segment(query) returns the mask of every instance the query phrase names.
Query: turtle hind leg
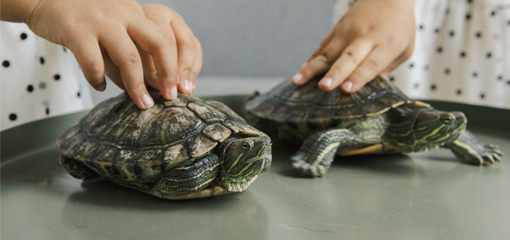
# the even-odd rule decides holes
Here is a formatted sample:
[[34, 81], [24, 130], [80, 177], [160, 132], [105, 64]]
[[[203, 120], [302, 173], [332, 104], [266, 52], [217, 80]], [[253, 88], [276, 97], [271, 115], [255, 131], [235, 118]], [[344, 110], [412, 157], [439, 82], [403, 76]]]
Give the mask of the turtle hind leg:
[[350, 131], [346, 129], [333, 129], [330, 130], [319, 132], [306, 139], [301, 148], [291, 159], [293, 165], [302, 175], [312, 177], [323, 177], [333, 160], [339, 146], [345, 143], [353, 143], [355, 135]]
[[494, 164], [496, 161], [500, 162], [502, 157], [505, 156], [503, 152], [499, 150], [497, 146], [480, 144], [474, 135], [470, 131], [465, 131], [458, 139], [442, 147], [449, 148], [455, 155], [459, 159], [467, 163], [478, 165], [483, 165], [485, 166]]
[[187, 160], [178, 167], [168, 170], [166, 174], [156, 183], [154, 190], [161, 193], [161, 197], [166, 198], [171, 198], [165, 196], [174, 196], [188, 194], [186, 198], [194, 198], [198, 197], [188, 193], [198, 192], [210, 186], [211, 184], [218, 174], [220, 166], [218, 156], [214, 154], [209, 154], [205, 156]]
[[94, 171], [81, 162], [71, 158], [61, 155], [60, 159], [60, 163], [71, 176], [78, 179], [82, 179], [84, 182], [89, 181], [98, 177], [100, 176]]

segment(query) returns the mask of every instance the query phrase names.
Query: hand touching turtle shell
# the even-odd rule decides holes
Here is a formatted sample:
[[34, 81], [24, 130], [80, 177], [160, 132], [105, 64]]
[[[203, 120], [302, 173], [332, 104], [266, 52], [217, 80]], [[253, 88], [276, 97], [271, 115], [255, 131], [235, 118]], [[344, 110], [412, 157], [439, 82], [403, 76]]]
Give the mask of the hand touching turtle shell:
[[72, 51], [81, 67], [85, 77], [93, 88], [102, 92], [106, 87], [105, 74], [119, 87], [126, 90], [139, 108], [146, 109], [152, 106], [154, 102], [147, 91], [146, 83], [160, 90], [165, 99], [169, 100], [177, 97], [178, 91], [189, 95], [194, 91], [196, 78], [202, 68], [202, 50], [199, 42], [179, 14], [167, 7], [156, 4], [147, 4], [141, 5], [132, 0], [91, 0], [87, 1], [77, 0], [2, 0], [2, 6], [1, 19], [5, 21], [20, 22], [26, 23], [34, 33], [54, 43], [66, 46]]
[[320, 46], [305, 63], [297, 74], [292, 78], [294, 85], [301, 86], [317, 75], [326, 73], [319, 83], [320, 88], [326, 91], [330, 91], [340, 86], [345, 93], [354, 93], [379, 74], [386, 75], [411, 56], [414, 46], [415, 32], [414, 1], [404, 0], [358, 0], [340, 20], [329, 35], [325, 38]]

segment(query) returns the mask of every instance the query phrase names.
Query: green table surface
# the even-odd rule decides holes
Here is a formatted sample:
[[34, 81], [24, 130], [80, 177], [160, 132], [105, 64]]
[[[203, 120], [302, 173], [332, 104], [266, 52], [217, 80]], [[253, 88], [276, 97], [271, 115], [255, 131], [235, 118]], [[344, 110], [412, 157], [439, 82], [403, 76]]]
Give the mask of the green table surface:
[[[59, 154], [55, 147], [56, 137], [87, 113], [82, 112], [43, 120], [4, 131], [1, 136], [1, 239], [255, 239], [510, 239], [510, 159], [506, 156], [501, 163], [487, 168], [459, 163], [449, 150], [441, 149], [425, 153], [385, 156], [360, 156], [336, 159], [324, 178], [316, 179], [299, 178], [289, 167], [288, 159], [299, 147], [276, 140], [273, 145], [273, 164], [269, 171], [263, 174], [244, 192], [203, 199], [178, 201], [164, 200], [130, 189], [117, 186], [98, 179], [84, 184], [68, 175], [58, 163]], [[469, 127], [478, 137], [480, 141], [499, 145], [501, 150], [510, 155], [510, 110], [437, 102], [431, 103], [439, 109], [464, 111], [470, 121]], [[245, 96], [225, 96], [211, 98], [224, 102], [242, 115]]]

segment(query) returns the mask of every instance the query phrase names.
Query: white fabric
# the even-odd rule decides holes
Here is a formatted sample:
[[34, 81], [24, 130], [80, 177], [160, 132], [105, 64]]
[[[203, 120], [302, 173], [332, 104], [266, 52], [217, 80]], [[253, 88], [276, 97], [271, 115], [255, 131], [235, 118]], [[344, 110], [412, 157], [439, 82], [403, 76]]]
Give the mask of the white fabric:
[[82, 72], [72, 53], [63, 47], [49, 42], [33, 34], [25, 24], [0, 22], [1, 38], [0, 47], [0, 72], [1, 116], [0, 121], [1, 131], [25, 123], [44, 118], [89, 109], [93, 106]]
[[[405, 93], [414, 98], [443, 100], [505, 108], [510, 108], [510, 0], [415, 0], [415, 6], [417, 30], [415, 50], [413, 56], [391, 73], [391, 78]], [[353, 2], [338, 0], [335, 10], [335, 23]]]

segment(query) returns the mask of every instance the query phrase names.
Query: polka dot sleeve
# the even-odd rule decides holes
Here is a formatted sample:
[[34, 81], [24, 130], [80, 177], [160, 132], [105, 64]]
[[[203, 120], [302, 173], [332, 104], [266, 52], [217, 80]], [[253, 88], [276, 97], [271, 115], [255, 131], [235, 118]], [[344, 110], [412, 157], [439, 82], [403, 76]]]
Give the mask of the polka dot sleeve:
[[92, 102], [82, 73], [71, 52], [65, 48], [51, 43], [33, 34], [25, 24], [0, 22], [1, 32], [1, 43], [0, 59], [2, 63], [0, 75], [1, 89], [1, 118], [0, 122], [2, 130], [47, 117], [60, 115], [92, 108]]
[[[415, 0], [415, 6], [417, 30], [415, 49], [412, 57], [400, 66], [391, 74], [390, 79], [398, 85], [405, 93], [414, 98], [443, 100], [505, 108], [510, 108], [510, 53], [510, 0]], [[338, 17], [349, 8], [349, 1], [338, 1], [336, 11]]]

